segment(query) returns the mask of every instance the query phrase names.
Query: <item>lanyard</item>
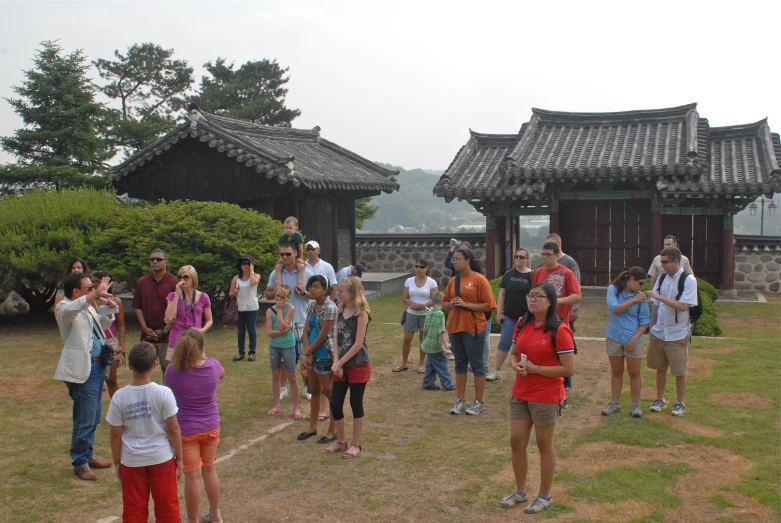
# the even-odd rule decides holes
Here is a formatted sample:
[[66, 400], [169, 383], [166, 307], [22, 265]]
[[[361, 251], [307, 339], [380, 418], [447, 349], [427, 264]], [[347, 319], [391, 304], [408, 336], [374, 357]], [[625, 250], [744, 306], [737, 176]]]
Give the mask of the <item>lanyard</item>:
[[196, 292], [193, 288], [192, 294], [192, 298], [190, 308], [193, 320], [193, 324], [188, 326], [188, 312], [187, 314], [188, 308], [187, 303], [185, 297], [184, 291], [181, 291], [182, 297], [182, 301], [185, 313], [185, 325], [187, 328], [191, 327], [195, 327], [196, 320], [195, 311], [195, 296]]
[[105, 335], [100, 327], [97, 322], [93, 314], [89, 310], [85, 310], [85, 312], [90, 318], [92, 326], [93, 333], [97, 334], [98, 337], [104, 345], [107, 341]]

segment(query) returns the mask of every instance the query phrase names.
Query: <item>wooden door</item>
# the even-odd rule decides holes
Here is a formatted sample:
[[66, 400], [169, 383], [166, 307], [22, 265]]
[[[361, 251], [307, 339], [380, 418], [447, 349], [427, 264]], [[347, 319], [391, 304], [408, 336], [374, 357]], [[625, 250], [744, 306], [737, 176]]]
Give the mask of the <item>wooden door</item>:
[[[680, 251], [689, 258], [695, 275], [704, 279], [718, 289], [721, 285], [721, 252], [722, 216], [709, 216], [701, 215], [693, 216], [663, 215], [663, 235], [673, 235], [678, 237]], [[660, 251], [663, 246], [659, 246]]]
[[578, 262], [581, 273], [581, 286], [605, 286], [622, 271], [636, 265], [648, 268], [652, 260], [650, 240], [651, 208], [651, 200], [599, 200], [593, 201], [576, 200], [560, 202], [560, 227], [564, 251]]

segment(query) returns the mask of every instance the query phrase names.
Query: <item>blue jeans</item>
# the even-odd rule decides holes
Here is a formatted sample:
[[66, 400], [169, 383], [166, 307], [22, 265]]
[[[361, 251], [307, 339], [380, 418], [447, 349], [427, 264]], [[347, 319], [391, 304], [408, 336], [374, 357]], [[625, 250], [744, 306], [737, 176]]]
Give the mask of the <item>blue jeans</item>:
[[485, 345], [486, 332], [484, 331], [476, 335], [472, 332], [464, 332], [450, 333], [449, 338], [451, 345], [451, 349], [455, 359], [455, 375], [467, 374], [468, 365], [471, 365], [474, 377], [481, 377], [486, 376], [485, 353], [484, 349]]
[[252, 355], [256, 353], [257, 337], [256, 326], [258, 315], [258, 310], [253, 311], [238, 311], [238, 318], [237, 326], [238, 330], [238, 349], [240, 357], [245, 355], [245, 328], [249, 335], [249, 354]]
[[103, 385], [105, 368], [98, 363], [92, 363], [90, 374], [86, 382], [81, 384], [66, 382], [69, 394], [73, 401], [73, 410], [72, 415], [73, 419], [72, 438], [70, 452], [73, 468], [78, 469], [86, 465], [93, 456], [93, 447], [95, 439], [95, 432], [100, 420], [102, 412], [102, 401]]
[[437, 353], [428, 353], [426, 359], [425, 373], [423, 379], [422, 388], [429, 389], [435, 385], [436, 377], [439, 376], [440, 382], [443, 388], [448, 389], [452, 389], [456, 387], [452, 380], [449, 368], [449, 361], [442, 351]]
[[518, 318], [512, 318], [505, 315], [504, 320], [501, 324], [501, 331], [500, 340], [498, 346], [498, 350], [506, 353], [510, 352], [512, 345], [512, 336], [513, 336], [515, 327], [518, 321]]
[[488, 367], [490, 356], [490, 338], [492, 318], [488, 318], [486, 321], [485, 335], [484, 348], [484, 362], [486, 368]]

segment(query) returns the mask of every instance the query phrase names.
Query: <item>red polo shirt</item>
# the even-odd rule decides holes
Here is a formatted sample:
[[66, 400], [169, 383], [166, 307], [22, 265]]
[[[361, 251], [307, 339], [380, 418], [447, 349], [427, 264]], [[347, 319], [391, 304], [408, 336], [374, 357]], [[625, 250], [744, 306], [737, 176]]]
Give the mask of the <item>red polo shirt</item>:
[[534, 325], [533, 319], [524, 326], [514, 341], [517, 346], [519, 362], [521, 354], [526, 354], [529, 362], [528, 375], [524, 377], [516, 374], [512, 395], [526, 401], [540, 403], [560, 403], [565, 396], [563, 384], [564, 377], [549, 377], [538, 375], [536, 366], [560, 366], [557, 354], [574, 353], [574, 340], [572, 331], [566, 323], [561, 323], [556, 335], [556, 348], [552, 348], [550, 332], [544, 332], [545, 323], [538, 326]]
[[[177, 283], [177, 278], [167, 270], [161, 280], [155, 280], [151, 272], [138, 280], [133, 300], [132, 305], [136, 310], [142, 310], [144, 318], [148, 327], [154, 330], [164, 329], [165, 325], [165, 313], [167, 306], [167, 296], [174, 291]], [[146, 335], [142, 329], [140, 341], [147, 341]], [[157, 340], [157, 344], [167, 342], [167, 336]]]
[[[567, 297], [574, 294], [581, 295], [581, 290], [574, 272], [559, 263], [555, 270], [548, 270], [544, 265], [535, 270], [533, 277], [533, 285], [542, 282], [547, 282], [552, 284], [556, 291], [557, 298]], [[559, 304], [557, 308], [557, 313], [564, 323], [569, 324], [571, 306], [566, 304]]]

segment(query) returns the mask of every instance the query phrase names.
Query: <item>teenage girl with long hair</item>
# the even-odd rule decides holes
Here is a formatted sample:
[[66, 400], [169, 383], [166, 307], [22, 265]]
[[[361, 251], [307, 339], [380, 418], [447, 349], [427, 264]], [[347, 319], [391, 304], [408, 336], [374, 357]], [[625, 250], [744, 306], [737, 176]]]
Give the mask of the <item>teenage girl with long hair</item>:
[[[366, 343], [367, 328], [370, 321], [370, 311], [361, 280], [356, 277], [347, 277], [338, 284], [337, 291], [339, 299], [339, 313], [334, 327], [337, 344], [334, 350], [334, 362], [332, 366], [333, 380], [331, 404], [331, 410], [337, 433], [337, 441], [325, 450], [325, 454], [344, 451], [342, 458], [349, 459], [358, 456], [361, 451], [360, 439], [364, 421], [363, 399], [366, 387], [370, 380], [372, 369]], [[353, 435], [349, 446], [346, 438], [343, 406], [348, 389], [350, 393], [350, 403], [353, 414]]]

